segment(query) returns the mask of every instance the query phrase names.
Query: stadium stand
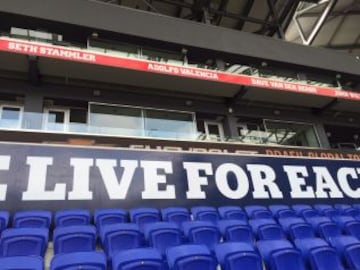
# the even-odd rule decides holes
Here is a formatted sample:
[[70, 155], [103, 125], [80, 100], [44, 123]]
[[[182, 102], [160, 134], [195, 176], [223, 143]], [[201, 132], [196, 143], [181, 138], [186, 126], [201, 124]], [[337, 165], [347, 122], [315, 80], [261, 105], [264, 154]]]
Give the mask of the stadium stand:
[[[287, 209], [270, 204], [270, 207], [261, 207], [260, 211], [268, 211], [273, 214], [273, 219], [259, 218], [249, 212], [249, 220], [233, 219], [234, 216], [220, 215], [228, 207], [211, 208], [211, 216], [214, 210], [220, 214], [216, 222], [195, 220], [196, 216], [189, 216], [187, 208], [181, 207], [158, 209], [140, 209], [140, 214], [155, 213], [156, 218], [145, 222], [141, 231], [137, 220], [128, 218], [128, 213], [123, 209], [116, 210], [98, 209], [94, 211], [94, 216], [99, 213], [110, 214], [109, 223], [104, 224], [97, 219], [87, 225], [59, 226], [44, 228], [44, 222], [39, 222], [39, 215], [35, 214], [26, 215], [28, 227], [17, 227], [17, 222], [4, 227], [0, 240], [0, 269], [22, 269], [19, 265], [27, 265], [29, 269], [44, 269], [45, 261], [51, 260], [50, 269], [106, 269], [110, 267], [114, 269], [158, 269], [164, 270], [193, 269], [212, 270], [218, 266], [225, 270], [236, 270], [240, 269], [257, 270], [262, 269], [263, 265], [269, 270], [301, 269], [305, 270], [329, 269], [333, 270], [360, 269], [359, 261], [360, 243], [358, 230], [360, 217], [350, 217], [343, 211], [357, 206], [348, 206], [331, 219], [326, 216], [326, 211], [320, 210], [319, 216], [303, 219], [301, 211], [297, 211], [298, 217], [282, 217], [277, 220], [278, 212]], [[180, 213], [180, 219], [176, 218], [172, 221], [166, 213], [175, 214]], [[65, 213], [75, 213], [79, 210], [67, 209]], [[22, 211], [13, 215], [14, 219], [23, 215]], [[139, 209], [130, 209], [129, 213], [138, 213]], [[242, 208], [237, 206], [235, 213], [242, 212]], [[158, 219], [159, 212], [163, 213], [162, 218]], [[227, 209], [235, 210], [233, 206]], [[34, 229], [34, 223], [39, 226]], [[88, 217], [92, 212], [87, 211]]]

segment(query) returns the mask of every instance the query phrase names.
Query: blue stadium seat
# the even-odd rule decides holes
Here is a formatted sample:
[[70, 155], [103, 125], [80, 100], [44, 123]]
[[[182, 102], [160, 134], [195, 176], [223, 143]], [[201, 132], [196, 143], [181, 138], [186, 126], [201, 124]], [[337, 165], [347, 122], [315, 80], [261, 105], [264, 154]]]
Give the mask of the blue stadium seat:
[[105, 209], [96, 209], [94, 212], [94, 223], [99, 231], [100, 231], [101, 227], [105, 225], [107, 225], [119, 223], [123, 223], [128, 222], [128, 218], [127, 213], [124, 209], [116, 208], [109, 208]]
[[175, 223], [167, 222], [155, 222], [157, 223], [152, 223], [145, 225], [144, 230], [145, 239], [148, 241], [148, 245], [158, 250], [163, 256], [166, 254], [166, 250], [170, 247], [180, 245], [182, 244], [182, 233], [179, 228]]
[[8, 226], [10, 215], [8, 211], [0, 211], [0, 233], [8, 227]]
[[249, 223], [253, 230], [253, 232], [257, 237], [258, 239], [263, 240], [268, 240], [285, 239], [286, 237], [282, 229], [274, 220], [270, 219], [256, 219], [252, 220], [249, 220]]
[[351, 205], [347, 204], [336, 204], [335, 203], [334, 208], [339, 210], [342, 211], [349, 209], [353, 208], [352, 207]]
[[322, 215], [332, 218], [337, 216], [341, 215], [341, 211], [337, 209], [332, 208], [330, 209], [326, 209], [322, 211]]
[[242, 220], [246, 221], [247, 219], [247, 217], [245, 213], [240, 207], [236, 206], [224, 206], [218, 208], [218, 211], [220, 215], [221, 219]]
[[209, 221], [191, 221], [189, 222], [184, 222], [183, 224], [183, 228], [185, 236], [188, 240], [191, 243], [205, 245], [212, 251], [213, 251], [215, 247], [219, 242], [221, 238], [220, 232], [219, 231], [216, 225]]
[[132, 223], [136, 223], [139, 226], [140, 230], [143, 230], [145, 224], [162, 221], [161, 220], [161, 218], [159, 210], [155, 208], [134, 208], [136, 209], [132, 209], [129, 211], [130, 215], [130, 219]]
[[346, 224], [349, 224], [354, 222], [358, 222], [354, 217], [348, 216], [335, 216], [337, 217], [333, 217], [332, 220], [342, 228], [344, 228]]
[[54, 254], [62, 253], [83, 252], [90, 251], [94, 251], [96, 246], [96, 227], [89, 225], [76, 225], [74, 226], [56, 227], [54, 231], [53, 239], [54, 247]]
[[43, 270], [44, 268], [44, 262], [42, 258], [43, 257], [35, 256], [15, 256], [13, 257], [4, 257], [0, 258], [0, 269], [3, 270]]
[[268, 211], [268, 208], [264, 206], [258, 205], [247, 205], [249, 206], [245, 206], [244, 209], [249, 218], [253, 218], [255, 216], [253, 216], [255, 211]]
[[148, 248], [142, 248], [138, 249], [133, 249], [120, 252], [115, 255], [112, 262], [112, 270], [164, 270], [164, 263], [162, 257], [158, 251], [154, 249]]
[[313, 238], [315, 237], [315, 233], [311, 225], [310, 225], [306, 223], [300, 223], [298, 224], [294, 224], [289, 227], [288, 233], [291, 239], [293, 240], [298, 239]]
[[329, 241], [332, 246], [335, 247], [338, 252], [339, 253], [344, 264], [347, 269], [360, 269], [360, 241], [354, 237], [350, 236], [341, 236], [339, 237], [331, 238]]
[[252, 229], [254, 234], [256, 235], [260, 226], [269, 225], [275, 225], [277, 224], [275, 220], [271, 219], [250, 219], [249, 221], [249, 225], [250, 225]]
[[342, 210], [341, 214], [343, 215], [355, 217], [359, 215], [360, 215], [360, 210], [355, 208], [350, 208]]
[[342, 232], [340, 228], [334, 223], [323, 223], [318, 226], [317, 231], [320, 237], [326, 240], [329, 240], [330, 238], [337, 237], [342, 235]]
[[183, 222], [190, 221], [191, 219], [190, 213], [187, 208], [183, 207], [169, 207], [161, 210], [162, 218], [163, 222], [164, 221], [172, 222], [176, 224], [180, 227]]
[[306, 224], [305, 220], [303, 218], [297, 217], [299, 218], [282, 218], [278, 220], [279, 223], [285, 232], [288, 233], [291, 227], [294, 226], [301, 224]]
[[220, 220], [217, 225], [223, 237], [226, 242], [244, 242], [248, 243], [252, 245], [254, 244], [254, 239], [251, 227], [247, 224], [247, 222], [240, 220]]
[[330, 205], [326, 204], [316, 204], [312, 207], [316, 210], [321, 214], [324, 210], [327, 210], [332, 209], [334, 208]]
[[329, 245], [325, 240], [318, 238], [308, 238], [306, 239], [299, 239], [295, 240], [295, 245], [301, 252], [304, 258], [305, 263], [309, 269], [314, 270], [329, 270], [327, 269], [336, 270], [342, 270], [344, 269], [339, 258], [337, 253], [335, 249], [329, 246]]
[[205, 246], [201, 245], [183, 245], [179, 246], [170, 248], [167, 252], [167, 259], [169, 266], [170, 270], [216, 270], [217, 264], [216, 259], [212, 255], [210, 251]]
[[254, 249], [252, 245], [245, 243], [240, 243], [234, 242], [232, 243], [223, 243], [216, 246], [215, 251], [217, 258], [222, 270], [237, 270], [242, 269], [247, 270], [245, 269], [254, 270], [263, 270], [262, 264], [262, 260], [258, 253]]
[[330, 218], [322, 216], [316, 216], [318, 217], [313, 217], [305, 218], [306, 222], [310, 224], [315, 230], [317, 230], [319, 225], [321, 224], [330, 223], [334, 223]]
[[203, 221], [209, 221], [215, 223], [220, 219], [219, 214], [216, 208], [215, 207], [207, 206], [198, 206], [196, 207], [192, 207], [191, 210], [192, 215], [193, 213], [193, 218], [194, 220]]
[[46, 251], [48, 240], [48, 229], [44, 228], [11, 228], [3, 231], [1, 236], [0, 243], [0, 256], [28, 256], [32, 255], [37, 256], [44, 256]]
[[301, 217], [306, 218], [310, 218], [317, 217], [321, 216], [317, 210], [311, 209], [306, 209], [302, 211], [300, 215]]
[[42, 210], [30, 210], [28, 211], [24, 211], [16, 212], [13, 219], [13, 227], [16, 228], [49, 228], [51, 224], [52, 214], [50, 211]]
[[259, 250], [264, 260], [267, 270], [305, 270], [304, 262], [303, 262], [301, 254], [297, 249], [295, 249], [291, 243], [285, 240], [260, 240], [257, 244]]
[[115, 224], [103, 226], [100, 232], [100, 237], [103, 248], [105, 252], [110, 260], [117, 252], [129, 249], [138, 248], [143, 247], [143, 236], [137, 224], [127, 223], [121, 223], [119, 224]]
[[298, 216], [302, 216], [302, 212], [305, 210], [313, 210], [313, 209], [310, 205], [302, 204], [296, 204], [292, 206], [292, 208], [296, 213]]
[[360, 221], [355, 221], [353, 222], [349, 222], [344, 225], [343, 229], [346, 234], [351, 235], [355, 237], [360, 240]]
[[106, 258], [103, 252], [97, 252], [85, 252], [67, 253], [55, 255], [52, 260], [50, 266], [50, 270], [73, 270], [77, 269], [96, 270], [106, 270], [107, 268]]
[[285, 210], [289, 210], [290, 208], [289, 206], [285, 205], [269, 205], [268, 208], [270, 210], [274, 217], [276, 216], [279, 211]]
[[65, 226], [84, 225], [88, 225], [90, 224], [91, 216], [90, 211], [89, 211], [85, 209], [70, 209], [66, 210], [60, 210], [55, 213], [55, 226]]

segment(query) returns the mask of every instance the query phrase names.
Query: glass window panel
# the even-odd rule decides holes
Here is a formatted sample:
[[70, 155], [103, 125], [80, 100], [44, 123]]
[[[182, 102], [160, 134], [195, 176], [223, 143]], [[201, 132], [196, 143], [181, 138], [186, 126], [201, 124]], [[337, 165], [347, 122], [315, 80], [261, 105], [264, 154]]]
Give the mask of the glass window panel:
[[65, 119], [65, 113], [61, 111], [52, 111], [50, 110], [48, 114], [48, 122], [51, 123], [64, 123]]
[[313, 126], [309, 124], [288, 122], [277, 121], [265, 120], [267, 131], [269, 135], [267, 139], [267, 143], [271, 143], [283, 145], [302, 146], [315, 147], [319, 147], [320, 145]]
[[194, 129], [193, 115], [189, 113], [173, 112], [169, 111], [153, 110], [147, 109], [144, 110], [145, 122], [145, 132], [146, 136], [155, 137], [173, 138], [188, 139], [194, 139], [195, 134]]
[[141, 113], [141, 109], [136, 108], [108, 105], [90, 104], [90, 128], [93, 132], [100, 133], [120, 135], [133, 136], [141, 136], [143, 131], [143, 122]]
[[1, 118], [4, 120], [19, 120], [20, 118], [20, 108], [10, 107], [3, 107], [2, 112]]

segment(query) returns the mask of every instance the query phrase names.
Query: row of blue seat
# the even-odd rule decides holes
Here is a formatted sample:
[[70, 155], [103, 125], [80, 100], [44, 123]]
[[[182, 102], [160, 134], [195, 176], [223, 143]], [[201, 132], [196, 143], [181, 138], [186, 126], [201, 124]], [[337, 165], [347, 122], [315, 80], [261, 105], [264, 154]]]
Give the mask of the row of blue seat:
[[[128, 212], [123, 209], [99, 209], [94, 212], [94, 223], [99, 229], [103, 224], [122, 223], [129, 221], [128, 213], [131, 222], [137, 223], [141, 228], [143, 224], [150, 222], [165, 221], [176, 222], [179, 226], [183, 221], [198, 220], [216, 222], [221, 219], [236, 219], [243, 220], [265, 218], [305, 217], [326, 216], [330, 217], [342, 215], [347, 215], [360, 219], [360, 204], [350, 205], [342, 204], [338, 204], [334, 206], [323, 204], [318, 204], [313, 207], [309, 205], [294, 205], [290, 207], [286, 205], [270, 205], [269, 207], [253, 205], [244, 207], [244, 211], [240, 206], [226, 206], [217, 208], [209, 206], [192, 207], [191, 212], [187, 209], [183, 207], [170, 207], [159, 210], [154, 208], [138, 208], [132, 209]], [[20, 211], [16, 213], [13, 218], [12, 226], [16, 228], [21, 227], [42, 227], [49, 228], [52, 223], [52, 215], [51, 211], [39, 210], [31, 211]], [[54, 217], [55, 226], [87, 225], [91, 223], [91, 212], [85, 209], [69, 209], [55, 212]], [[10, 213], [6, 211], [0, 211], [0, 231], [8, 227]]]
[[[326, 240], [348, 234], [360, 239], [360, 222], [349, 216], [340, 216], [337, 223], [326, 217], [314, 217], [305, 219], [299, 218], [285, 218], [279, 219], [279, 223], [272, 219], [254, 219], [247, 222], [240, 220], [220, 220], [217, 224], [207, 221], [191, 221], [183, 222], [181, 230], [176, 223], [169, 222], [157, 222], [145, 224], [143, 232], [138, 225], [133, 223], [116, 223], [103, 226], [99, 233], [101, 245], [110, 260], [118, 251], [149, 246], [157, 249], [164, 255], [168, 247], [186, 243], [203, 244], [213, 251], [220, 242], [244, 242], [254, 246], [256, 240], [283, 240], [288, 239], [293, 240], [320, 237]], [[49, 238], [48, 228], [11, 228], [3, 231], [0, 240], [0, 256], [7, 256], [32, 255], [44, 256]], [[96, 249], [97, 231], [93, 225], [75, 225], [55, 228], [53, 236], [54, 254], [81, 251], [91, 251]]]
[[[169, 248], [164, 257], [155, 249], [148, 248], [132, 249], [119, 252], [114, 257], [111, 263], [113, 270], [206, 270], [216, 270], [219, 263], [222, 270], [263, 270], [263, 262], [267, 270], [328, 270], [360, 269], [360, 242], [351, 236], [344, 236], [331, 239], [329, 243], [320, 238], [297, 239], [294, 245], [285, 240], [263, 240], [258, 242], [257, 248], [245, 243], [232, 242], [216, 245], [214, 254], [203, 245], [181, 245]], [[77, 269], [107, 270], [107, 261], [105, 255], [100, 252], [82, 252], [55, 255], [52, 260], [50, 270]], [[0, 259], [1, 269], [24, 269], [24, 264], [28, 270], [43, 270], [43, 260], [38, 257], [9, 257]]]

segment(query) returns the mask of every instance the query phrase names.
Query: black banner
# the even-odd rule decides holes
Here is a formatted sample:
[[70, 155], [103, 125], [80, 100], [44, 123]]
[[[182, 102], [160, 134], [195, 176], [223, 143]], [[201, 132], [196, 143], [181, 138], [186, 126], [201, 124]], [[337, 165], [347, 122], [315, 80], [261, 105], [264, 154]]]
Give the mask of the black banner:
[[313, 203], [355, 203], [360, 197], [360, 162], [349, 160], [274, 157], [257, 155], [221, 154], [139, 150], [108, 148], [59, 146], [3, 143], [0, 147], [0, 208], [14, 211], [22, 209], [43, 209], [84, 208], [93, 209], [107, 207], [127, 208], [144, 206], [163, 207], [169, 206], [220, 205], [278, 204]]

